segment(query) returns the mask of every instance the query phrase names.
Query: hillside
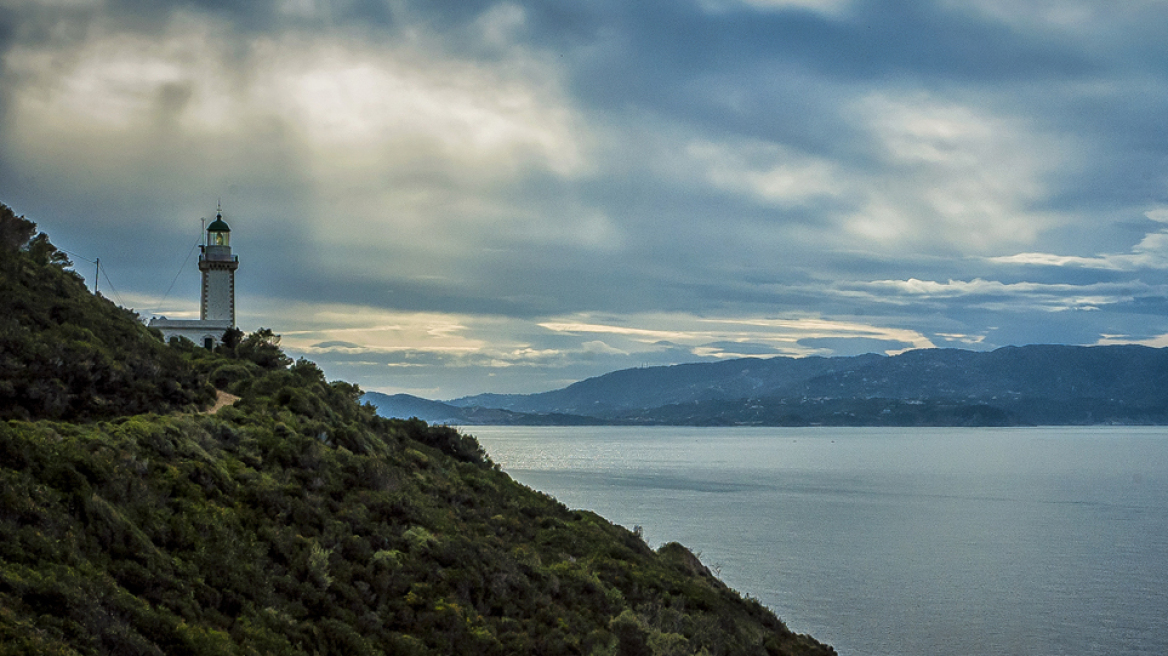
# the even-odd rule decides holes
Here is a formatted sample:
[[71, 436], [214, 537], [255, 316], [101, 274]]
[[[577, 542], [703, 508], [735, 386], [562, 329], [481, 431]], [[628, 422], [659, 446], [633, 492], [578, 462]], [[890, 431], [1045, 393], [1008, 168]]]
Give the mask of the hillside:
[[151, 411], [163, 412], [204, 405], [214, 398], [214, 390], [184, 363], [180, 354], [161, 343], [132, 313], [88, 292], [79, 276], [65, 268], [70, 264], [65, 254], [54, 247], [43, 233], [36, 235], [35, 224], [15, 215], [9, 207], [0, 204], [0, 335], [0, 397], [0, 418], [45, 418], [71, 420], [88, 420]]
[[1136, 346], [1078, 346], [1034, 345], [979, 352], [951, 349], [916, 350], [890, 357], [872, 355], [843, 358], [750, 358], [719, 362], [624, 370], [585, 380], [560, 390], [530, 395], [483, 395], [453, 400], [450, 405], [492, 407], [527, 413], [572, 413], [626, 423], [705, 425], [912, 425], [989, 426], [1040, 424], [1052, 425], [1109, 423], [1168, 424], [1168, 350]]
[[[83, 303], [84, 287], [59, 258], [40, 258], [26, 236], [3, 252], [5, 270], [25, 268], [34, 275], [4, 277], [3, 297], [30, 297], [42, 276], [64, 290], [44, 303], [69, 311], [13, 312], [7, 325], [20, 338], [3, 341], [4, 390], [55, 389], [69, 402], [45, 404], [37, 394], [8, 392], [4, 407], [12, 418], [0, 426], [0, 654], [832, 654], [831, 648], [790, 632], [771, 611], [727, 588], [685, 548], [673, 543], [651, 550], [637, 535], [590, 512], [574, 511], [517, 483], [493, 466], [474, 439], [449, 428], [379, 418], [352, 384], [328, 381], [309, 361], [290, 362], [279, 349], [279, 337], [264, 329], [212, 352], [183, 341], [164, 345], [129, 314], [101, 302]], [[115, 390], [94, 393], [79, 379], [64, 385], [44, 363], [74, 372], [77, 363], [56, 363], [29, 344], [81, 333], [91, 358], [79, 370], [116, 374], [133, 362], [154, 385], [173, 373], [186, 383], [155, 398], [156, 412], [140, 413], [138, 399], [123, 403]], [[235, 404], [204, 415], [215, 387], [241, 397]], [[100, 390], [106, 379], [95, 374], [88, 384]]]

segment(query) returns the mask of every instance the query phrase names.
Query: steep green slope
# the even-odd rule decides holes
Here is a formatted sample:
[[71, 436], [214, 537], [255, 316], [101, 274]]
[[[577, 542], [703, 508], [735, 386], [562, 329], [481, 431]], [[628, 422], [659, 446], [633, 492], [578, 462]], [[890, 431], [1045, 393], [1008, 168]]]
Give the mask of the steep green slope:
[[[168, 347], [106, 337], [138, 330], [120, 324], [94, 331], [91, 342], [109, 349], [110, 362], [172, 360], [194, 390], [208, 380], [241, 398], [215, 415], [190, 413], [142, 414], [97, 395], [81, 395], [71, 406], [76, 417], [109, 417], [88, 423], [9, 420], [0, 429], [0, 654], [834, 654], [806, 636], [793, 635], [767, 608], [728, 589], [679, 544], [652, 550], [636, 535], [591, 513], [572, 510], [515, 482], [491, 464], [475, 440], [447, 427], [378, 418], [355, 385], [326, 381], [315, 364], [287, 361], [271, 331], [260, 331], [214, 354], [186, 343]], [[40, 355], [9, 350], [10, 371], [36, 371]], [[70, 330], [71, 316], [42, 328], [49, 333]], [[16, 399], [25, 414], [39, 416], [37, 401]], [[111, 322], [137, 325], [132, 316], [121, 314]], [[17, 316], [20, 327], [35, 325]]]
[[63, 267], [70, 265], [64, 253], [55, 248], [43, 233], [35, 237], [35, 224], [15, 215], [9, 207], [0, 203], [0, 418], [89, 420], [150, 411], [159, 412], [204, 405], [214, 399], [214, 391], [184, 363], [180, 354], [164, 345], [157, 335], [138, 322], [132, 313], [88, 292], [81, 278]]

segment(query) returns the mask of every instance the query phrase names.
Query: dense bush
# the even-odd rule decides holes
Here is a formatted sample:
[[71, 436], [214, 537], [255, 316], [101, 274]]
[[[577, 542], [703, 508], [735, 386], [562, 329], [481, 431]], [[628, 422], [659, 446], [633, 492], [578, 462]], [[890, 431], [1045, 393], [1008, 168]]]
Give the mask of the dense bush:
[[[655, 554], [634, 534], [587, 512], [573, 511], [512, 481], [484, 460], [465, 459], [470, 436], [451, 442], [452, 429], [378, 418], [352, 401], [353, 390], [319, 381], [311, 363], [300, 362], [286, 372], [270, 372], [254, 382], [239, 403], [214, 415], [142, 415], [83, 425], [44, 421], [0, 423], [0, 577], [0, 635], [23, 636], [3, 649], [20, 653], [199, 654], [203, 653], [712, 654], [827, 653], [806, 638], [791, 635], [769, 611], [727, 589], [680, 545], [668, 545]], [[453, 446], [457, 460], [431, 445]]]

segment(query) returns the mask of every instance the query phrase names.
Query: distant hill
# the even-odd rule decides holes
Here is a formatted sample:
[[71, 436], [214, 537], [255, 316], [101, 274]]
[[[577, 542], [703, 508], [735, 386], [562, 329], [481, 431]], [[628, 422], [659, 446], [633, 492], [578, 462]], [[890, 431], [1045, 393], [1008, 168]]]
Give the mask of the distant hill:
[[1168, 424], [1168, 350], [1136, 346], [1094, 346], [1031, 345], [981, 352], [953, 349], [914, 350], [895, 356], [871, 355], [835, 358], [749, 358], [718, 362], [623, 370], [582, 381], [559, 390], [529, 395], [481, 395], [452, 400], [449, 405], [491, 407], [526, 413], [570, 413], [610, 421], [653, 424], [712, 425], [754, 424], [759, 425], [984, 425], [1125, 423], [1138, 424]]
[[620, 370], [575, 383], [559, 390], [527, 395], [503, 395], [487, 394], [465, 397], [449, 401], [450, 405], [461, 407], [481, 406], [536, 413], [559, 412], [598, 417], [617, 417], [627, 412], [672, 404], [744, 398], [773, 394], [796, 383], [834, 372], [852, 370], [882, 359], [875, 354], [849, 358], [744, 358], [711, 363], [696, 363]]
[[592, 425], [599, 423], [611, 423], [595, 418], [558, 413], [524, 413], [503, 409], [478, 406], [462, 407], [405, 394], [388, 395], [376, 392], [366, 392], [360, 401], [373, 405], [381, 417], [404, 419], [418, 418], [429, 423], [450, 425]]
[[[438, 401], [430, 400], [406, 394], [387, 395], [379, 392], [365, 392], [360, 401], [373, 405], [381, 416], [389, 418], [399, 418], [403, 419], [418, 418], [430, 423], [447, 424], [461, 424], [466, 422], [467, 410]], [[496, 410], [498, 415], [511, 414], [507, 411]]]

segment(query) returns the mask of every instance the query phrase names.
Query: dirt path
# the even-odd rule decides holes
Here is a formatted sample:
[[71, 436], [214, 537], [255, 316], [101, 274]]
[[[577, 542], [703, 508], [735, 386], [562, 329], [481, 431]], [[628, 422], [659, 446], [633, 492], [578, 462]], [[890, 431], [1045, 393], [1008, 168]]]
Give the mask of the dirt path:
[[209, 409], [203, 412], [206, 414], [215, 414], [222, 408], [233, 404], [238, 401], [240, 397], [217, 389], [217, 398], [215, 404]]

